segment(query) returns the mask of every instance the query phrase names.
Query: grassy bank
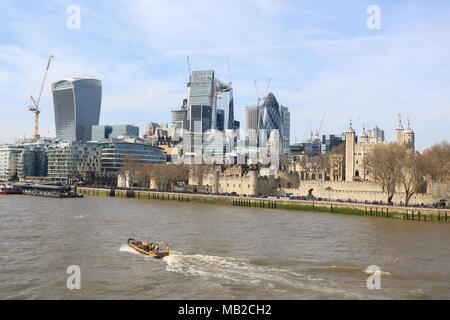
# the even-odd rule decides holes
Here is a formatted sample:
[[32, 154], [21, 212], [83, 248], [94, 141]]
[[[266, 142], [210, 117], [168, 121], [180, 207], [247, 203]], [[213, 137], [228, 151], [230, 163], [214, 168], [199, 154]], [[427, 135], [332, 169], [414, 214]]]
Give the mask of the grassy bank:
[[214, 195], [188, 194], [164, 192], [121, 190], [116, 190], [79, 187], [77, 192], [87, 195], [123, 198], [130, 198], [154, 200], [186, 202], [213, 204], [247, 207], [252, 207], [274, 209], [292, 210], [328, 213], [358, 215], [420, 221], [431, 221], [448, 222], [450, 217], [450, 210], [446, 209], [412, 208], [385, 206], [380, 206], [349, 203], [327, 202], [300, 200], [284, 200], [261, 198], [229, 197]]

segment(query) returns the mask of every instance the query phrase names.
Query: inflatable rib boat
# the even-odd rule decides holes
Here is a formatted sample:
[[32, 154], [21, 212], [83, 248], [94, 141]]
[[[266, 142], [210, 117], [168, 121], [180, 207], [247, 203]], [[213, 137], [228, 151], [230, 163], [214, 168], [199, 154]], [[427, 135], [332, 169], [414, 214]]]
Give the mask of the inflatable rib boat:
[[128, 245], [139, 252], [148, 255], [150, 255], [156, 258], [162, 258], [171, 254], [166, 247], [166, 251], [161, 251], [157, 243], [148, 243], [130, 238], [128, 240]]

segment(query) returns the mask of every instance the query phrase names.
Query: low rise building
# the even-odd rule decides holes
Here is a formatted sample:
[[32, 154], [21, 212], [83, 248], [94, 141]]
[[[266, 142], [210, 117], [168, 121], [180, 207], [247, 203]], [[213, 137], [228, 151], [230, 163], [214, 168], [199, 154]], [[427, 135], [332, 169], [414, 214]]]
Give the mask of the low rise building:
[[57, 180], [70, 179], [75, 177], [79, 177], [88, 172], [100, 172], [101, 168], [101, 148], [96, 143], [88, 142], [70, 142], [60, 141], [49, 145], [47, 150], [48, 154], [48, 176], [53, 180]]
[[6, 181], [15, 180], [18, 178], [19, 166], [19, 161], [23, 152], [23, 146], [15, 144], [0, 145], [0, 180]]
[[124, 136], [116, 139], [109, 139], [98, 142], [98, 145], [101, 150], [101, 169], [105, 171], [118, 171], [122, 166], [125, 157], [130, 156], [137, 156], [142, 162], [155, 163], [166, 163], [167, 157], [162, 148], [156, 146], [148, 143], [144, 140], [137, 137]]
[[19, 158], [18, 169], [18, 178], [33, 177], [46, 177], [48, 174], [48, 160], [47, 149], [53, 140], [49, 139], [40, 139], [38, 140], [32, 139], [30, 140], [24, 140], [20, 141], [20, 145], [23, 146], [23, 152]]

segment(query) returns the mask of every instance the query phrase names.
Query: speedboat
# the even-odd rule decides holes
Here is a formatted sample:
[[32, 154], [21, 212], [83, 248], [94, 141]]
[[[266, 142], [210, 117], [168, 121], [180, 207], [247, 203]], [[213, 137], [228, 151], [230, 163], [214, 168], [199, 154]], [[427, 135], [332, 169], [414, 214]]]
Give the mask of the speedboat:
[[0, 194], [21, 194], [23, 193], [22, 190], [16, 187], [11, 184], [5, 184], [0, 186]]
[[172, 254], [168, 251], [168, 247], [163, 251], [160, 250], [158, 244], [156, 243], [148, 243], [138, 240], [132, 239], [134, 238], [129, 238], [128, 241], [128, 245], [139, 252], [144, 254], [146, 255], [150, 255], [156, 258], [163, 258], [163, 257], [171, 255]]

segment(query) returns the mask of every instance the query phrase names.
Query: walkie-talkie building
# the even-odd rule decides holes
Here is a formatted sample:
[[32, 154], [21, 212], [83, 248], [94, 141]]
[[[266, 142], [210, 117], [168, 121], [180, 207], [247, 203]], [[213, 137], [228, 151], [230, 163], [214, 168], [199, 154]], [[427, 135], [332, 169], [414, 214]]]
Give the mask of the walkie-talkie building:
[[91, 129], [93, 125], [98, 125], [99, 121], [101, 104], [102, 90], [102, 84], [100, 80], [93, 78], [80, 77], [76, 78], [69, 78], [52, 83], [55, 118], [56, 138], [66, 141], [87, 141], [91, 140]]

